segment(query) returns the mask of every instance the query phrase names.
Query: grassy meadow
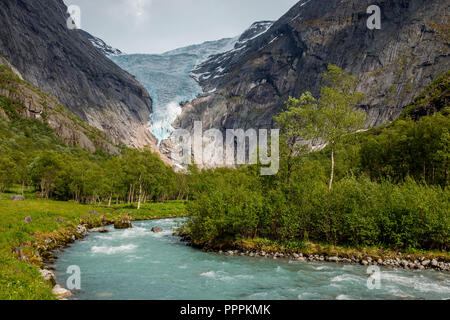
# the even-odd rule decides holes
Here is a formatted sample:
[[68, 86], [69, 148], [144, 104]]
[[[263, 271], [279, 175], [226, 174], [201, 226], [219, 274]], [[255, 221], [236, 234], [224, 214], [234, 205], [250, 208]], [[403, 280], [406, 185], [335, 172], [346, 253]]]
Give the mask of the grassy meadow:
[[[37, 237], [54, 232], [75, 228], [82, 219], [99, 219], [103, 214], [109, 220], [113, 220], [125, 214], [129, 214], [132, 220], [144, 220], [156, 218], [180, 217], [185, 215], [185, 206], [184, 201], [172, 201], [164, 203], [144, 203], [138, 211], [134, 205], [119, 205], [108, 208], [107, 205], [87, 205], [71, 202], [36, 199], [34, 191], [25, 191], [26, 201], [9, 201], [10, 195], [20, 194], [20, 187], [13, 187], [10, 193], [2, 193], [0, 203], [0, 300], [11, 299], [30, 300], [55, 299], [51, 292], [51, 284], [42, 278], [39, 271], [39, 267], [31, 263], [20, 260], [15, 252], [18, 247], [31, 248]], [[32, 223], [27, 223], [23, 220], [30, 215]], [[94, 211], [99, 214], [94, 217], [90, 212]]]

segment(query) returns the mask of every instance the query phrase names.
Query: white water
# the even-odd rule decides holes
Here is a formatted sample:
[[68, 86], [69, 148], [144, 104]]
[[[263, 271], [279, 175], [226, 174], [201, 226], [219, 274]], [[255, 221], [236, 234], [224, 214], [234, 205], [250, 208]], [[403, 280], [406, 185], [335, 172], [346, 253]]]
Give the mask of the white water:
[[[381, 289], [371, 291], [367, 286], [367, 268], [359, 265], [347, 265], [331, 263], [305, 263], [280, 259], [255, 258], [205, 253], [187, 246], [172, 235], [171, 229], [176, 225], [175, 220], [159, 220], [145, 222], [136, 222], [133, 229], [119, 230], [108, 228], [110, 232], [106, 234], [91, 234], [83, 241], [78, 242], [60, 254], [55, 266], [58, 283], [64, 284], [68, 276], [65, 271], [69, 265], [78, 265], [82, 271], [81, 285], [83, 290], [75, 293], [75, 299], [213, 299], [236, 300], [256, 299], [261, 300], [334, 299], [338, 300], [355, 299], [450, 299], [450, 275], [447, 273], [381, 268]], [[159, 233], [150, 232], [153, 226], [163, 227], [164, 232]]]

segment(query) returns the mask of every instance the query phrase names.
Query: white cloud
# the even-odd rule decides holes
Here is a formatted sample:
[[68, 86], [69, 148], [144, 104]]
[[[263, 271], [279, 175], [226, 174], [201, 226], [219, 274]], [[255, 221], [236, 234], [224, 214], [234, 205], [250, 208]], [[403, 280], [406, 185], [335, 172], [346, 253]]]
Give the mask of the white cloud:
[[276, 20], [299, 0], [157, 0], [64, 0], [66, 5], [73, 4], [80, 6], [82, 13], [82, 25], [85, 30], [99, 37], [112, 46], [128, 53], [159, 53], [184, 46], [210, 40], [214, 40], [226, 37], [233, 37], [241, 33], [255, 21], [266, 20]]

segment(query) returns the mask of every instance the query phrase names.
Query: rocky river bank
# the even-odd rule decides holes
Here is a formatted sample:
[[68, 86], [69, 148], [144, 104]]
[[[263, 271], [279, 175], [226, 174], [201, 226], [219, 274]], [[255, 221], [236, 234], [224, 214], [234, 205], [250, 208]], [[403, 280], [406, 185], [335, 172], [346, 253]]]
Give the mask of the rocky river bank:
[[375, 265], [396, 268], [401, 268], [409, 270], [424, 270], [428, 269], [432, 270], [450, 272], [450, 262], [435, 258], [431, 259], [424, 256], [417, 258], [407, 254], [398, 253], [398, 257], [380, 258], [369, 256], [357, 256], [353, 255], [339, 256], [331, 256], [315, 254], [292, 253], [272, 252], [266, 252], [263, 250], [230, 250], [226, 251], [220, 250], [204, 250], [206, 251], [231, 256], [239, 256], [258, 257], [272, 259], [287, 259], [302, 262], [324, 262], [350, 264], [357, 264], [365, 266]]

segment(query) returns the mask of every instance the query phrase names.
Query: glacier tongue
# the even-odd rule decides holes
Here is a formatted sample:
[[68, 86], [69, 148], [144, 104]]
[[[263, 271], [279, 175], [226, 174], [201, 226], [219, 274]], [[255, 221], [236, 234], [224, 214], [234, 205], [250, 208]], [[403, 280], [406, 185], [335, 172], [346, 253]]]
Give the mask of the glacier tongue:
[[110, 56], [111, 59], [122, 68], [133, 75], [145, 86], [153, 100], [153, 113], [150, 119], [150, 130], [154, 136], [158, 139], [159, 143], [163, 140], [168, 138], [174, 129], [172, 124], [181, 112], [181, 108], [180, 103], [184, 101], [190, 101], [203, 92], [203, 90], [191, 75], [190, 72], [195, 69], [197, 65], [205, 60], [212, 55], [227, 51], [235, 45], [237, 38], [228, 38], [215, 41], [209, 41], [198, 45], [194, 45], [178, 49], [161, 54], [135, 54], [115, 56]]
[[[237, 50], [241, 50], [246, 46], [247, 42], [262, 35], [272, 26], [273, 22], [269, 21], [262, 21], [255, 23], [240, 36], [233, 38], [226, 38], [214, 41], [210, 41], [177, 49], [161, 54], [125, 54], [109, 57], [119, 66], [133, 75], [145, 86], [153, 100], [153, 113], [150, 118], [150, 130], [157, 139], [159, 143], [163, 140], [169, 138], [174, 129], [171, 125], [181, 113], [181, 102], [190, 101], [204, 91], [198, 82], [209, 78], [216, 79], [225, 75], [225, 67], [218, 62], [217, 68], [212, 72], [202, 72], [202, 63], [209, 59], [217, 58], [221, 54], [231, 53]], [[208, 93], [215, 92], [214, 88], [209, 88]]]

